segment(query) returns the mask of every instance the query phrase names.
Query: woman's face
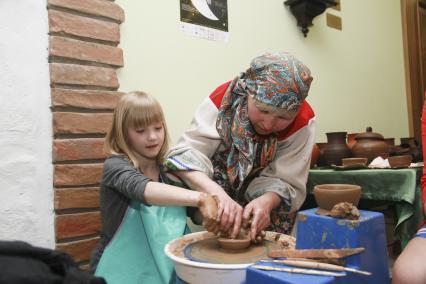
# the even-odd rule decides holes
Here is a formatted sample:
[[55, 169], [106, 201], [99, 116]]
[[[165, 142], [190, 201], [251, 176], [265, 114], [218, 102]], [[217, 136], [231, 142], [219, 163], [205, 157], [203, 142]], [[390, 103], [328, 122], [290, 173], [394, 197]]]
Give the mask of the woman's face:
[[261, 135], [267, 135], [279, 132], [284, 130], [293, 122], [297, 115], [297, 112], [290, 114], [282, 115], [271, 111], [266, 108], [262, 108], [259, 104], [256, 104], [255, 99], [250, 96], [248, 98], [248, 117], [256, 132]]
[[163, 145], [165, 137], [165, 131], [162, 122], [158, 123], [155, 123], [143, 128], [133, 129], [129, 128], [128, 132], [128, 136], [129, 142], [131, 146], [138, 154], [147, 159], [156, 159]]

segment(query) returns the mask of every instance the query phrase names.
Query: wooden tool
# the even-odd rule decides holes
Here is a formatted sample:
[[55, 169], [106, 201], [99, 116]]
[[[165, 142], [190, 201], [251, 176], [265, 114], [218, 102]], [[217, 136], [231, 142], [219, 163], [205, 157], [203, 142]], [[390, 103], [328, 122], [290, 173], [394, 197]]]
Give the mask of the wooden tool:
[[355, 248], [333, 249], [308, 249], [298, 250], [294, 249], [286, 250], [275, 250], [268, 252], [268, 256], [272, 258], [284, 257], [297, 258], [336, 258], [338, 259], [363, 252], [365, 249], [361, 247], [359, 248]]
[[279, 267], [275, 267], [259, 265], [254, 265], [251, 267], [262, 270], [274, 271], [278, 271], [291, 273], [308, 274], [313, 275], [332, 276], [339, 277], [347, 275], [345, 274], [332, 272], [324, 271], [320, 271], [311, 269], [291, 268]]
[[314, 269], [318, 269], [336, 271], [345, 271], [366, 275], [371, 275], [371, 273], [369, 272], [364, 271], [356, 269], [332, 264], [316, 262], [305, 261], [295, 260], [260, 260], [263, 262], [270, 262], [283, 264], [291, 266], [307, 268]]

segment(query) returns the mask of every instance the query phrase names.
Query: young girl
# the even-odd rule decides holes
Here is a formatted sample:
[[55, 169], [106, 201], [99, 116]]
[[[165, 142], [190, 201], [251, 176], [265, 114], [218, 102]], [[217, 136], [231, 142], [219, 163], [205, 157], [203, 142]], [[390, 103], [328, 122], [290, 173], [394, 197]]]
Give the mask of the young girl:
[[102, 220], [101, 238], [91, 257], [91, 271], [105, 278], [108, 283], [170, 283], [174, 281], [172, 263], [163, 252], [166, 243], [184, 234], [186, 229], [186, 210], [184, 206], [198, 206], [208, 228], [213, 229], [217, 212], [217, 202], [215, 197], [163, 183], [171, 181], [164, 173], [160, 165], [168, 148], [168, 135], [164, 117], [161, 107], [156, 99], [142, 92], [133, 92], [123, 96], [116, 107], [111, 128], [106, 137], [105, 150], [111, 155], [105, 160], [100, 194], [100, 205]]

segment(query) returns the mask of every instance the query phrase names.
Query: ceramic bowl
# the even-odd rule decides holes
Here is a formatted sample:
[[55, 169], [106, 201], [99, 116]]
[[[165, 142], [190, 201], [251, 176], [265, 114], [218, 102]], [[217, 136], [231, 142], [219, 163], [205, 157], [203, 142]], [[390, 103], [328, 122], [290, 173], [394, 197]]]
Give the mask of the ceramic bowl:
[[343, 158], [342, 161], [342, 165], [347, 167], [349, 166], [360, 165], [365, 166], [367, 163], [368, 159], [366, 158]]
[[318, 213], [321, 214], [330, 211], [336, 203], [345, 202], [349, 202], [356, 206], [358, 205], [361, 195], [361, 187], [357, 185], [347, 184], [322, 184], [314, 187], [314, 191], [313, 191], [315, 199], [320, 209]]
[[391, 168], [404, 168], [409, 167], [412, 161], [412, 156], [410, 155], [403, 155], [399, 156], [394, 156], [388, 157], [388, 161]]

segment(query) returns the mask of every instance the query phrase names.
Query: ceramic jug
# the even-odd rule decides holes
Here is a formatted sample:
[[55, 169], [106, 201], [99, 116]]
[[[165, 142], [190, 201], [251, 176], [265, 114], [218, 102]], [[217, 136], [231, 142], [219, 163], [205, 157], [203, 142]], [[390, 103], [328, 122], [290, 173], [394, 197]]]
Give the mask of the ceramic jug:
[[381, 134], [372, 132], [372, 128], [367, 126], [366, 132], [358, 134], [355, 138], [356, 142], [353, 147], [352, 150], [354, 157], [363, 157], [367, 158], [369, 163], [374, 159], [379, 156], [380, 156], [384, 159], [388, 158], [389, 154], [389, 145], [385, 142], [384, 138]]
[[330, 132], [326, 133], [327, 137], [327, 144], [324, 146], [323, 155], [326, 165], [342, 165], [341, 159], [351, 157], [351, 152], [346, 143], [346, 138], [347, 132]]

